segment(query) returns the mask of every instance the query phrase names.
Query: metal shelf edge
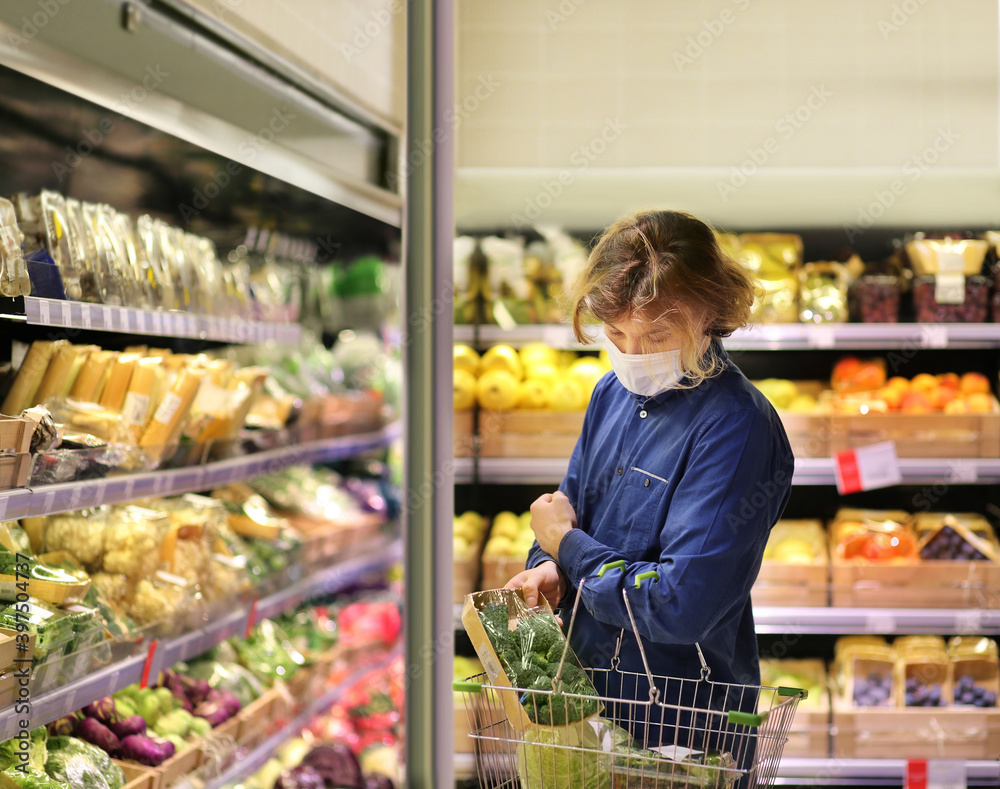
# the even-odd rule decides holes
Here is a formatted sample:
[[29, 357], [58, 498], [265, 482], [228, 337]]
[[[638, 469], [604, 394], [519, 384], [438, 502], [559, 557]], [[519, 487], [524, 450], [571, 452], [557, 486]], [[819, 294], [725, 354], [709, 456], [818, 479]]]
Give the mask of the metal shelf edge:
[[364, 452], [386, 447], [401, 434], [401, 423], [395, 422], [376, 432], [314, 441], [199, 466], [45, 486], [0, 491], [0, 521], [44, 515], [113, 503], [119, 503], [151, 497], [192, 492], [229, 484], [284, 466], [310, 462], [327, 462], [351, 457]]
[[[64, 687], [51, 690], [30, 702], [30, 728], [45, 724], [141, 679], [146, 659], [145, 654], [134, 656], [76, 680]], [[296, 586], [298, 595], [290, 595], [284, 590], [259, 600], [256, 610], [258, 619], [273, 615], [316, 593], [323, 592], [330, 593], [347, 587], [356, 579], [370, 571], [387, 567], [399, 558], [402, 546], [399, 540], [383, 540], [360, 555], [350, 556], [302, 580]], [[202, 628], [158, 644], [150, 675], [181, 661], [189, 659], [243, 630], [251, 613], [251, 606], [244, 605], [225, 617]], [[17, 735], [20, 715], [0, 716], [0, 742]]]

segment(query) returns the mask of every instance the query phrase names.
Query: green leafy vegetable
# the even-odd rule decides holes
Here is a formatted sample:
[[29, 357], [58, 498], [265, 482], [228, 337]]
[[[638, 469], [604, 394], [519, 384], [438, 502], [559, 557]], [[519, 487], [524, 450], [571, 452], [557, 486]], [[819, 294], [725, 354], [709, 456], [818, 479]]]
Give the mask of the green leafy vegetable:
[[125, 777], [120, 767], [112, 762], [108, 754], [99, 748], [74, 737], [51, 737], [48, 743], [49, 754], [45, 766], [45, 771], [55, 780], [67, 784], [75, 789], [122, 789], [125, 783]]
[[13, 768], [8, 768], [2, 773], [5, 778], [22, 789], [71, 789], [68, 785], [50, 777], [42, 770], [33, 768], [23, 771]]
[[517, 748], [518, 765], [523, 789], [611, 789], [612, 783], [611, 769], [612, 761], [611, 754], [601, 750], [598, 742], [579, 741], [579, 735], [587, 733], [588, 727], [554, 728], [540, 726], [526, 731], [522, 741]]

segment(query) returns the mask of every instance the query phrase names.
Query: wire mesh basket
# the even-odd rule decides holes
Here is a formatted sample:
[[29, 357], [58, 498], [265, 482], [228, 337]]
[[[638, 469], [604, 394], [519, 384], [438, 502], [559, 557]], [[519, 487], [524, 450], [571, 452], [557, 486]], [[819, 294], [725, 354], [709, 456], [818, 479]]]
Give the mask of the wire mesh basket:
[[[463, 695], [475, 748], [477, 773], [481, 789], [722, 789], [772, 786], [787, 735], [804, 690], [713, 682], [699, 645], [695, 645], [702, 663], [701, 676], [695, 679], [653, 675], [639, 640], [645, 674], [619, 669], [619, 653], [625, 633], [623, 629], [609, 669], [584, 668], [599, 695], [570, 693], [560, 686], [569, 639], [550, 689], [523, 688], [492, 681], [485, 672], [456, 683], [454, 689]], [[529, 726], [520, 717], [513, 726], [508, 711], [526, 709]], [[622, 592], [633, 631], [638, 632], [628, 599], [627, 589]], [[570, 622], [570, 633], [583, 587], [581, 582]]]

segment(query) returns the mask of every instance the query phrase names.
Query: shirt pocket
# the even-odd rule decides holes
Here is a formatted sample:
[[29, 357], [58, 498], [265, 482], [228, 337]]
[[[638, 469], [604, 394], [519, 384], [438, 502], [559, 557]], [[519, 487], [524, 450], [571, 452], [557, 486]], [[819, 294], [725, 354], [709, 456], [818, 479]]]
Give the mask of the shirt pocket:
[[623, 473], [622, 490], [619, 501], [617, 523], [620, 530], [620, 542], [616, 541], [625, 552], [637, 559], [654, 545], [659, 550], [658, 534], [663, 519], [659, 512], [668, 482], [665, 478], [638, 467], [630, 467]]

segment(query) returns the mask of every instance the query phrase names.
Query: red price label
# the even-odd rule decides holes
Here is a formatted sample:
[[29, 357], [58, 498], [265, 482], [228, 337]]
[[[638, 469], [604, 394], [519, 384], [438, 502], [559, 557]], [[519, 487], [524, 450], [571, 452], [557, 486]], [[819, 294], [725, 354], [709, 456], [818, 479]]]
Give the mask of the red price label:
[[905, 789], [927, 789], [927, 785], [928, 769], [927, 760], [908, 760], [906, 770]]
[[254, 598], [251, 604], [248, 615], [245, 631], [244, 638], [249, 638], [252, 632], [256, 619], [258, 599]]
[[149, 678], [157, 647], [158, 641], [154, 639], [151, 642], [149, 646], [140, 681], [140, 688], [148, 688]]
[[894, 442], [885, 442], [836, 453], [834, 457], [835, 474], [839, 493], [843, 495], [860, 491], [900, 484], [902, 479]]

